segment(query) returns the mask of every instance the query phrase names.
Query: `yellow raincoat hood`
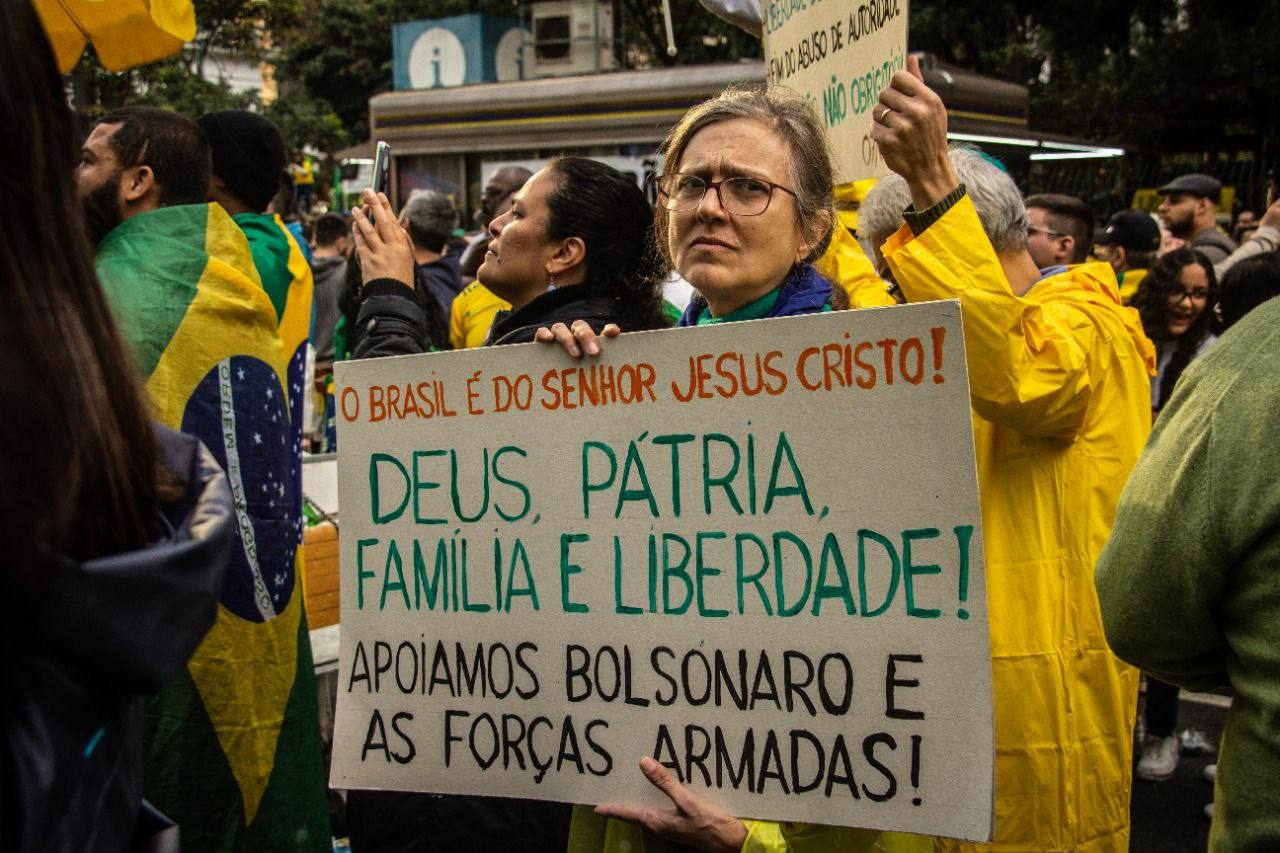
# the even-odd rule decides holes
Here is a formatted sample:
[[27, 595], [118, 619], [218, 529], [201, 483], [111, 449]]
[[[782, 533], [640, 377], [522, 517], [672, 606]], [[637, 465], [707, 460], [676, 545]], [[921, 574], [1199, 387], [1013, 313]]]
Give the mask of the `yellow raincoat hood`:
[[1038, 302], [1063, 300], [1087, 303], [1097, 310], [1116, 314], [1138, 354], [1146, 364], [1148, 375], [1155, 376], [1157, 360], [1155, 347], [1144, 332], [1138, 310], [1124, 305], [1117, 278], [1112, 267], [1104, 262], [1092, 262], [1068, 268], [1067, 272], [1051, 276], [1034, 285], [1025, 298]]

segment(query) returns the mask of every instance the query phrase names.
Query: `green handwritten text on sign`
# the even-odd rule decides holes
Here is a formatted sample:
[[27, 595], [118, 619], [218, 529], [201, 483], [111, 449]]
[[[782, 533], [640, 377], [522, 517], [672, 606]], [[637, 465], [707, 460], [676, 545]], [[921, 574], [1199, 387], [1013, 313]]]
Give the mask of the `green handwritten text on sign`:
[[875, 143], [870, 138], [871, 122], [880, 91], [888, 86], [894, 73], [906, 69], [908, 0], [857, 0], [844, 4], [831, 0], [772, 0], [763, 6], [768, 85], [788, 87], [806, 96], [823, 123], [835, 158], [837, 184], [887, 174]]

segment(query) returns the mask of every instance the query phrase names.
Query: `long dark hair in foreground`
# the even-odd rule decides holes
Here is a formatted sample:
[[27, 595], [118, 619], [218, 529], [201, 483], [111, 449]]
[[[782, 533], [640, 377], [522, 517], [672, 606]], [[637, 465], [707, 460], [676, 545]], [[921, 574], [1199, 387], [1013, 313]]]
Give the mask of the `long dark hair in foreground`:
[[4, 1], [0, 12], [0, 126], [22, 131], [0, 133], [0, 188], [11, 203], [0, 206], [0, 546], [4, 553], [4, 595], [0, 610], [0, 689], [5, 691], [0, 717], [10, 703], [8, 688], [21, 673], [21, 647], [33, 633], [31, 619], [46, 579], [59, 569], [59, 556], [82, 560], [144, 545], [157, 498], [156, 452], [142, 394], [97, 278], [73, 179], [79, 138], [46, 36], [29, 1]]

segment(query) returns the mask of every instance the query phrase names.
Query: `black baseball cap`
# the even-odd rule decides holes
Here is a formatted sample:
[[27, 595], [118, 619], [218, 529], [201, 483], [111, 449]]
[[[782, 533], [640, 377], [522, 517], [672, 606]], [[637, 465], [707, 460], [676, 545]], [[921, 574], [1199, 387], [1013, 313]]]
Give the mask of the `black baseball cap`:
[[1210, 176], [1197, 173], [1193, 173], [1180, 176], [1167, 184], [1157, 189], [1157, 194], [1164, 195], [1174, 193], [1183, 193], [1211, 200], [1217, 204], [1221, 197], [1222, 186], [1221, 182]]
[[1095, 239], [1095, 243], [1103, 245], [1119, 245], [1131, 251], [1145, 252], [1155, 251], [1160, 247], [1161, 237], [1159, 228], [1151, 216], [1144, 212], [1136, 210], [1122, 210], [1112, 215], [1106, 227], [1099, 232]]

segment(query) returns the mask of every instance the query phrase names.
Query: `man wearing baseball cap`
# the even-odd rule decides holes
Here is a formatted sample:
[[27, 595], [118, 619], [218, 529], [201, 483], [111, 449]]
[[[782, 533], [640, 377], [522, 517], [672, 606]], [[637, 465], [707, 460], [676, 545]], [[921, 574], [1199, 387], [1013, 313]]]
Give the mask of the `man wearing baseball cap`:
[[1112, 215], [1106, 226], [1095, 238], [1094, 254], [1100, 260], [1109, 262], [1116, 274], [1122, 300], [1125, 304], [1129, 303], [1148, 270], [1155, 261], [1161, 238], [1160, 229], [1151, 215], [1140, 210], [1122, 210]]
[[1236, 244], [1226, 235], [1216, 229], [1216, 208], [1221, 196], [1222, 184], [1208, 175], [1194, 173], [1181, 176], [1156, 190], [1163, 198], [1158, 210], [1159, 216], [1173, 236], [1185, 240], [1187, 246], [1203, 253], [1213, 265], [1222, 262], [1236, 249]]

